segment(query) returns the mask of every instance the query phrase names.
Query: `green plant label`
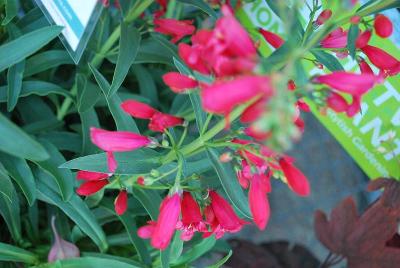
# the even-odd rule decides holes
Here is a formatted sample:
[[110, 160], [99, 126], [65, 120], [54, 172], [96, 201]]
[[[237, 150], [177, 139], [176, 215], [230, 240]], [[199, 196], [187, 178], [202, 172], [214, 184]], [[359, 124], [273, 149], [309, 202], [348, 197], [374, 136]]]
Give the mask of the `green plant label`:
[[[361, 112], [352, 118], [348, 118], [345, 114], [335, 112], [329, 109], [322, 111], [311, 102], [310, 105], [313, 113], [319, 120], [341, 144], [371, 179], [383, 176], [388, 177], [400, 178], [400, 77], [397, 75], [386, 79], [383, 83], [378, 85], [363, 96], [361, 108]], [[242, 22], [256, 38], [261, 38], [253, 29], [260, 27], [283, 35], [281, 20], [269, 7], [265, 1], [258, 0], [244, 5], [242, 10], [238, 11], [238, 16]], [[400, 57], [399, 49], [392, 41], [374, 36], [369, 44], [385, 50], [396, 58]], [[340, 61], [346, 71], [359, 72], [357, 63], [350, 56]], [[304, 66], [311, 76], [328, 72], [327, 68], [320, 70], [311, 62], [303, 61]], [[266, 57], [272, 52], [272, 48], [265, 41], [261, 40], [260, 51]], [[309, 12], [305, 6], [301, 15], [308, 19]], [[348, 30], [349, 25], [343, 27]], [[379, 72], [375, 69], [375, 73]]]

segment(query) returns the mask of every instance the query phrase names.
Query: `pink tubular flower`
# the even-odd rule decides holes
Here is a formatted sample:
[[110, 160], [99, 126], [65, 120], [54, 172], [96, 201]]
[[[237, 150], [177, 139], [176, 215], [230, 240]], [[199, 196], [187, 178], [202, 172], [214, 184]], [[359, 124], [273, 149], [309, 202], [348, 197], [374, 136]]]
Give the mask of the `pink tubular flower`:
[[359, 65], [361, 73], [372, 74], [374, 74], [373, 70], [371, 68], [365, 60], [361, 59], [359, 62]]
[[287, 182], [290, 188], [296, 193], [301, 196], [308, 196], [310, 193], [310, 186], [308, 181], [305, 175], [291, 163], [293, 162], [290, 158], [286, 157], [282, 157], [279, 161], [279, 164], [287, 180]]
[[268, 77], [252, 75], [235, 78], [234, 80], [223, 82], [218, 82], [202, 90], [201, 95], [203, 107], [206, 111], [224, 115], [228, 115], [232, 111], [235, 106], [242, 104], [258, 96], [264, 95], [265, 96], [270, 96], [273, 90]]
[[184, 121], [182, 118], [159, 112], [158, 111], [151, 119], [149, 125], [149, 129], [155, 132], [163, 132], [168, 128], [170, 128], [175, 126], [182, 125]]
[[178, 53], [180, 57], [188, 66], [194, 70], [198, 71], [198, 72], [206, 75], [210, 74], [210, 71], [203, 60], [202, 55], [202, 45], [196, 45], [190, 46], [187, 44], [183, 43], [179, 43], [178, 48]]
[[127, 191], [122, 189], [116, 198], [114, 204], [115, 211], [117, 214], [118, 215], [122, 215], [126, 212], [128, 205], [128, 198]]
[[177, 72], [170, 72], [168, 73], [163, 75], [162, 79], [163, 79], [164, 83], [168, 85], [174, 93], [181, 93], [190, 89], [196, 88], [198, 86], [198, 82], [195, 80], [185, 75], [181, 74]]
[[143, 147], [150, 145], [152, 143], [151, 139], [145, 136], [138, 134], [125, 131], [109, 131], [101, 129], [95, 128], [90, 128], [90, 134], [92, 142], [107, 153], [107, 158], [108, 168], [110, 172], [114, 173], [117, 167], [117, 162], [115, 159], [113, 152], [122, 152], [131, 151]]
[[258, 141], [264, 141], [267, 139], [271, 136], [271, 133], [269, 132], [259, 130], [253, 126], [250, 126], [244, 130], [244, 133], [248, 136], [253, 138]]
[[103, 150], [107, 152], [122, 152], [134, 150], [143, 147], [148, 146], [153, 141], [149, 138], [135, 133], [124, 131], [109, 131], [92, 127], [90, 130], [90, 134], [92, 142], [96, 145]]
[[333, 31], [320, 42], [321, 46], [325, 48], [345, 48], [347, 45], [347, 31], [344, 31], [340, 26], [339, 28]]
[[330, 9], [326, 9], [322, 11], [318, 17], [316, 21], [316, 23], [318, 26], [322, 25], [328, 20], [329, 20], [332, 15], [332, 11]]
[[358, 74], [350, 73], [343, 71], [337, 71], [330, 74], [322, 75], [314, 79], [314, 82], [324, 84], [330, 87], [339, 91], [353, 95], [357, 95], [361, 96], [362, 95], [372, 88], [375, 84], [381, 80], [379, 77], [369, 74]]
[[348, 109], [349, 105], [344, 97], [339, 94], [335, 92], [330, 92], [330, 94], [328, 98], [327, 99], [327, 106], [333, 110], [338, 113], [343, 112], [344, 112]]
[[160, 213], [156, 222], [150, 222], [149, 225], [141, 227], [138, 231], [138, 235], [142, 238], [151, 238], [151, 245], [155, 248], [162, 250], [166, 249], [168, 246], [174, 233], [179, 217], [181, 209], [181, 204], [180, 197], [179, 193], [176, 193], [171, 196], [167, 196], [162, 202], [160, 206]]
[[77, 174], [76, 178], [79, 180], [92, 181], [96, 181], [109, 178], [111, 174], [105, 173], [96, 172], [80, 170], [80, 171], [77, 172]]
[[261, 98], [261, 99], [257, 101], [253, 104], [246, 108], [246, 109], [242, 114], [240, 118], [240, 121], [243, 123], [252, 123], [259, 119], [265, 110], [266, 108], [266, 104], [267, 100], [265, 98]]
[[121, 104], [122, 109], [129, 114], [134, 117], [144, 119], [151, 119], [148, 126], [150, 130], [157, 132], [164, 132], [166, 128], [175, 127], [173, 126], [182, 125], [184, 120], [182, 118], [167, 114], [162, 113], [148, 105], [137, 101], [131, 100], [127, 100]]
[[216, 37], [222, 39], [221, 49], [223, 49], [225, 54], [234, 55], [240, 57], [245, 57], [254, 56], [258, 53], [255, 46], [249, 35], [242, 26], [236, 19], [233, 14], [231, 10], [228, 6], [224, 5], [221, 10], [224, 16], [217, 21], [215, 31]]
[[376, 47], [368, 45], [362, 48], [363, 53], [367, 56], [370, 61], [386, 75], [392, 76], [398, 74], [400, 71], [400, 61], [399, 61], [391, 55], [385, 51], [377, 47]]
[[104, 179], [103, 180], [93, 181], [88, 181], [82, 184], [78, 187], [76, 191], [78, 195], [84, 196], [88, 196], [93, 194], [99, 191], [103, 188], [109, 183], [108, 180]]
[[191, 240], [195, 232], [207, 232], [206, 224], [201, 214], [200, 207], [189, 192], [184, 192], [183, 197], [181, 203], [182, 218], [177, 224], [177, 229], [182, 230], [181, 237], [182, 241], [187, 241]]
[[260, 28], [259, 31], [267, 42], [268, 43], [273, 47], [276, 49], [282, 46], [285, 42], [280, 36], [274, 33]]
[[270, 209], [266, 191], [265, 190], [265, 186], [262, 186], [263, 182], [260, 174], [256, 174], [252, 177], [249, 192], [249, 203], [251, 212], [255, 223], [260, 230], [264, 230], [266, 226], [270, 216]]
[[368, 43], [372, 35], [372, 32], [369, 30], [367, 30], [363, 32], [357, 37], [355, 44], [356, 48], [362, 48], [369, 44]]
[[206, 207], [204, 212], [206, 217], [207, 222], [209, 223], [211, 228], [210, 232], [205, 232], [203, 237], [208, 237], [215, 233], [216, 240], [217, 239], [221, 238], [225, 232], [231, 233], [235, 233], [241, 230], [243, 225], [248, 223], [237, 216], [230, 204], [215, 191], [210, 191], [209, 195], [211, 199], [211, 204]]
[[135, 100], [126, 100], [121, 104], [121, 108], [127, 113], [136, 118], [143, 119], [149, 119], [158, 111], [149, 105]]
[[163, 34], [172, 36], [171, 43], [175, 43], [181, 39], [185, 36], [193, 34], [196, 28], [192, 25], [194, 21], [188, 20], [179, 20], [168, 18], [164, 18], [162, 19], [154, 19], [154, 22], [155, 26], [154, 31], [158, 32]]
[[393, 32], [393, 25], [390, 19], [385, 16], [386, 15], [378, 14], [375, 18], [374, 23], [374, 27], [376, 34], [382, 38], [386, 38], [390, 36]]

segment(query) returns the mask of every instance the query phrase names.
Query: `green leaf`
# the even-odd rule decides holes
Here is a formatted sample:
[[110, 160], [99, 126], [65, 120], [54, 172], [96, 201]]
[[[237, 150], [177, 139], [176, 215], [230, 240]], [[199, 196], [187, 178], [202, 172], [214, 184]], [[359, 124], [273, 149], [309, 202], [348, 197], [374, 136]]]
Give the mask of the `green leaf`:
[[38, 142], [34, 140], [13, 123], [1, 114], [0, 115], [0, 151], [2, 151], [20, 158], [29, 159], [35, 161], [39, 161], [47, 159], [49, 156], [45, 149]]
[[[161, 164], [159, 160], [159, 155], [156, 151], [139, 149], [131, 152], [114, 153], [118, 164], [118, 168], [115, 174], [124, 175], [130, 175], [141, 174], [149, 172], [151, 169], [159, 167]], [[105, 153], [90, 155], [74, 159], [60, 165], [60, 168], [71, 169], [94, 171], [99, 172], [103, 172], [107, 173], [108, 171], [106, 155]]]
[[178, 0], [179, 2], [187, 4], [192, 5], [200, 9], [212, 17], [214, 18], [212, 19], [217, 19], [218, 17], [217, 13], [204, 1], [202, 0]]
[[[71, 97], [70, 93], [66, 90], [55, 84], [47, 82], [41, 81], [25, 81], [23, 82], [22, 83], [22, 89], [19, 95], [19, 97], [26, 97], [31, 95], [46, 96], [50, 94], [56, 94], [61, 95], [65, 97], [71, 98]], [[5, 102], [7, 102], [6, 90], [7, 86], [3, 86], [1, 87], [0, 88], [0, 103]]]
[[135, 122], [132, 117], [125, 113], [123, 111], [120, 106], [122, 102], [117, 94], [113, 94], [112, 96], [109, 96], [109, 92], [110, 86], [108, 82], [100, 72], [96, 68], [89, 64], [89, 66], [99, 86], [106, 98], [107, 103], [111, 113], [117, 126], [117, 129], [120, 130], [130, 131], [132, 132], [139, 133], [138, 129]]
[[70, 170], [57, 168], [58, 166], [65, 162], [63, 155], [59, 152], [55, 146], [49, 142], [43, 139], [40, 139], [42, 144], [50, 154], [50, 158], [44, 161], [35, 161], [38, 166], [39, 166], [53, 176], [58, 187], [59, 192], [62, 196], [63, 200], [68, 201], [71, 197], [73, 193], [73, 187], [74, 179], [72, 174]]
[[129, 264], [134, 265], [138, 267], [145, 267], [144, 265], [138, 262], [128, 258], [107, 254], [92, 252], [83, 252], [82, 255], [82, 257], [90, 257], [101, 258], [110, 260], [114, 260]]
[[236, 175], [231, 164], [229, 163], [221, 163], [219, 160], [219, 154], [217, 150], [210, 148], [206, 150], [209, 158], [213, 166], [228, 197], [231, 202], [240, 213], [248, 218], [252, 219], [248, 204], [247, 199], [236, 177]]
[[0, 242], [0, 261], [19, 262], [30, 264], [34, 264], [38, 262], [38, 257], [34, 254], [28, 251], [15, 246], [3, 243]]
[[172, 264], [175, 265], [187, 264], [194, 261], [212, 249], [216, 242], [215, 238], [212, 236], [205, 239], [202, 239], [200, 242], [189, 249], [175, 262]]
[[173, 66], [172, 57], [173, 59], [173, 53], [167, 48], [159, 43], [153, 36], [142, 41], [139, 49], [138, 54], [135, 60], [135, 63], [159, 63], [166, 64], [172, 66]]
[[15, 181], [18, 184], [26, 198], [30, 206], [32, 206], [36, 198], [36, 184], [32, 173], [30, 168], [25, 160], [21, 158], [14, 157], [8, 154], [0, 153], [0, 161], [8, 172], [9, 174]]
[[73, 65], [74, 63], [71, 57], [66, 50], [49, 50], [35, 55], [26, 60], [26, 66], [24, 74], [24, 77], [28, 77], [50, 69], [57, 67], [61, 65]]
[[31, 32], [20, 37], [1, 46], [0, 47], [0, 72], [12, 66], [31, 55], [37, 51], [59, 35], [63, 28], [59, 26], [48, 26]]
[[38, 136], [40, 137], [40, 138], [48, 141], [54, 145], [57, 149], [61, 151], [62, 150], [68, 151], [76, 153], [80, 153], [82, 148], [82, 142], [81, 137], [79, 134], [71, 132], [63, 131], [53, 131], [51, 132], [44, 133]]
[[90, 135], [90, 128], [93, 127], [99, 127], [99, 121], [96, 112], [94, 108], [90, 108], [90, 109], [84, 112], [79, 113], [81, 121], [82, 127], [82, 155], [92, 154], [98, 151], [97, 147], [91, 142]]
[[117, 215], [115, 212], [113, 204], [110, 202], [105, 202], [105, 200], [104, 199], [101, 205], [106, 209], [117, 216], [118, 218], [124, 226], [126, 230], [128, 236], [133, 246], [135, 247], [136, 251], [140, 257], [141, 261], [142, 261], [147, 265], [151, 265], [151, 257], [148, 251], [143, 239], [139, 238], [137, 234], [137, 226], [132, 214], [128, 211], [122, 215]]
[[86, 76], [85, 76], [81, 74], [77, 74], [76, 77], [76, 84], [78, 92], [77, 103], [78, 113], [82, 113], [94, 107], [94, 106], [98, 101], [101, 95], [101, 93], [97, 86], [87, 80]]
[[141, 95], [151, 100], [151, 104], [157, 106], [159, 105], [159, 101], [158, 97], [157, 88], [153, 78], [147, 69], [140, 65], [137, 64], [131, 67], [139, 83], [139, 87]]
[[8, 87], [7, 98], [7, 109], [8, 111], [12, 111], [15, 107], [18, 101], [22, 88], [22, 83], [23, 75], [25, 67], [25, 62], [24, 60], [20, 62], [9, 68], [7, 76]]
[[121, 86], [129, 70], [135, 59], [140, 45], [141, 37], [139, 32], [134, 26], [130, 26], [126, 23], [121, 23], [121, 33], [119, 47], [119, 51], [117, 63], [114, 73], [113, 79], [111, 87], [109, 91], [109, 96], [113, 95]]
[[335, 71], [344, 70], [344, 69], [340, 62], [332, 55], [323, 51], [317, 50], [311, 50], [311, 53], [314, 55], [318, 62], [319, 62], [322, 64], [331, 71]]
[[2, 194], [0, 194], [0, 213], [2, 216], [14, 241], [19, 243], [22, 238], [21, 235], [21, 229], [20, 210], [18, 196], [12, 184], [11, 194], [10, 199], [6, 197]]
[[232, 256], [233, 252], [231, 249], [228, 254], [223, 258], [216, 263], [207, 267], [208, 268], [218, 268], [222, 266], [228, 261], [231, 256]]
[[99, 224], [96, 220], [91, 211], [83, 201], [74, 193], [68, 201], [62, 200], [61, 196], [56, 191], [56, 187], [50, 185], [52, 179], [50, 175], [38, 169], [36, 169], [34, 173], [37, 179], [37, 193], [38, 199], [58, 207], [86, 234], [92, 239], [102, 252], [106, 251], [108, 247], [105, 235]]
[[[21, 60], [23, 61], [17, 63], [9, 68], [7, 75], [7, 110], [12, 111], [15, 107], [18, 101], [18, 99], [22, 89], [22, 83], [23, 75], [25, 67], [25, 60]], [[20, 30], [13, 24], [9, 24], [8, 29], [9, 35], [12, 40], [20, 36], [21, 34]]]
[[178, 58], [179, 58], [177, 46], [169, 41], [165, 36], [159, 33], [153, 33], [152, 32], [151, 37], [163, 47], [169, 51], [173, 57]]
[[17, 15], [18, 11], [18, 1], [16, 0], [4, 0], [5, 4], [6, 17], [3, 19], [2, 24], [3, 26], [6, 25]]
[[174, 262], [175, 261], [182, 255], [183, 249], [183, 241], [180, 237], [181, 233], [181, 231], [176, 231], [170, 245], [170, 255], [169, 253], [170, 262]]
[[347, 47], [349, 51], [350, 55], [354, 60], [355, 58], [356, 48], [355, 43], [359, 33], [359, 28], [358, 24], [351, 24], [350, 28], [348, 32], [347, 41]]
[[2, 195], [4, 199], [5, 198], [11, 203], [12, 201], [13, 185], [9, 177], [7, 172], [1, 162], [0, 164], [0, 186], [1, 184], [0, 191], [0, 195]]
[[90, 268], [106, 267], [109, 268], [137, 268], [141, 266], [134, 265], [130, 264], [117, 260], [103, 258], [95, 257], [83, 257], [79, 258], [69, 259], [63, 260], [59, 260], [53, 263], [36, 266], [36, 268], [61, 268], [59, 267], [66, 268], [83, 268], [81, 267]]
[[160, 196], [157, 191], [151, 190], [145, 190], [133, 187], [132, 188], [132, 192], [135, 198], [139, 200], [139, 201], [146, 210], [153, 221], [156, 221], [159, 213], [159, 209], [161, 202], [162, 201]]

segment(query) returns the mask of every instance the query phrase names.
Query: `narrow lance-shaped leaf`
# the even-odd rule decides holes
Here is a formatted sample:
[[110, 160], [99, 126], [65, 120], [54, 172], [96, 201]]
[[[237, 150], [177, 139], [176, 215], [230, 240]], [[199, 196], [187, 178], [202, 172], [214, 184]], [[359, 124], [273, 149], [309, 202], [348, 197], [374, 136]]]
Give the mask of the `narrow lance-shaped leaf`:
[[2, 195], [4, 199], [5, 198], [11, 203], [12, 201], [13, 185], [7, 173], [7, 172], [1, 162], [0, 164], [0, 195]]
[[344, 69], [340, 62], [332, 55], [323, 51], [315, 50], [311, 50], [311, 53], [314, 55], [318, 62], [319, 62], [322, 64], [331, 71], [335, 71], [344, 70]]
[[[18, 197], [13, 185], [11, 184], [11, 193], [9, 197], [7, 197], [3, 194], [0, 193], [0, 213], [4, 220], [12, 237], [15, 242], [20, 242], [21, 238], [21, 229], [20, 210]], [[4, 187], [2, 183], [2, 187]]]
[[38, 54], [34, 55], [26, 60], [26, 64], [25, 68], [24, 77], [28, 77], [47, 70], [66, 64], [70, 65], [74, 64], [73, 60], [66, 50], [49, 50]]
[[194, 6], [200, 9], [209, 15], [214, 19], [217, 19], [218, 17], [217, 13], [204, 1], [202, 0], [177, 0], [180, 2]]
[[17, 15], [18, 11], [18, 1], [16, 0], [4, 0], [5, 5], [6, 17], [3, 19], [2, 24], [3, 26], [6, 25]]
[[219, 160], [219, 155], [217, 150], [210, 148], [207, 149], [207, 154], [212, 163], [213, 166], [228, 197], [231, 202], [243, 216], [245, 216], [252, 219], [248, 204], [247, 199], [237, 179], [236, 178], [236, 174], [234, 173], [232, 165], [228, 163], [221, 163]]
[[107, 104], [114, 119], [118, 130], [133, 131], [131, 132], [139, 133], [138, 129], [135, 122], [132, 117], [123, 112], [120, 106], [122, 102], [117, 94], [113, 94], [112, 96], [107, 97], [109, 93], [110, 86], [108, 82], [100, 72], [96, 68], [89, 64], [90, 69], [103, 93], [106, 97]]
[[10, 67], [31, 55], [37, 51], [56, 37], [61, 33], [62, 27], [58, 26], [48, 26], [31, 32], [20, 37], [1, 46], [0, 47], [0, 71]]
[[[151, 258], [148, 250], [147, 249], [143, 239], [139, 238], [137, 235], [137, 228], [136, 223], [134, 219], [128, 210], [125, 214], [117, 216], [123, 225], [132, 244], [135, 248], [138, 254], [143, 262], [148, 265], [151, 265]], [[106, 209], [114, 214], [116, 214], [114, 208], [110, 202], [106, 202], [104, 199], [101, 205]]]
[[29, 204], [31, 207], [34, 202], [36, 198], [36, 186], [33, 175], [27, 163], [24, 159], [15, 157], [4, 153], [0, 153], [0, 161], [8, 172], [11, 177], [15, 180], [21, 189]]
[[[7, 110], [12, 111], [15, 107], [18, 101], [19, 96], [22, 89], [22, 83], [23, 75], [25, 67], [25, 60], [22, 60], [9, 68], [7, 75], [7, 87], [8, 85], [7, 94]], [[14, 39], [20, 36], [21, 34], [18, 28], [12, 24], [9, 24], [8, 30], [10, 37]]]
[[83, 201], [75, 194], [73, 194], [69, 201], [63, 201], [59, 194], [56, 191], [56, 186], [51, 184], [52, 179], [50, 175], [38, 169], [36, 169], [34, 173], [37, 179], [37, 193], [38, 199], [58, 207], [86, 234], [92, 239], [102, 252], [106, 251], [108, 247], [105, 235], [99, 224], [96, 220], [91, 211]]
[[147, 69], [142, 66], [138, 64], [132, 66], [132, 69], [139, 83], [139, 87], [141, 95], [151, 100], [151, 104], [155, 106], [159, 106], [159, 101], [158, 97], [157, 88], [153, 78]]
[[348, 32], [347, 43], [347, 47], [349, 51], [350, 55], [353, 59], [355, 58], [356, 48], [355, 43], [359, 33], [359, 28], [358, 24], [352, 24]]
[[187, 251], [175, 262], [172, 264], [176, 265], [180, 265], [186, 263], [190, 263], [194, 261], [212, 249], [216, 242], [215, 238], [212, 236], [202, 240]]
[[15, 156], [36, 161], [42, 161], [48, 158], [49, 156], [43, 146], [29, 136], [27, 134], [1, 114], [0, 115], [0, 151], [2, 151]]
[[129, 70], [135, 59], [140, 45], [141, 37], [139, 32], [135, 27], [130, 26], [126, 23], [121, 23], [121, 34], [119, 46], [119, 53], [116, 68], [114, 74], [112, 84], [109, 93], [110, 96], [114, 94], [121, 86]]
[[[22, 89], [19, 95], [19, 97], [26, 97], [31, 95], [46, 96], [50, 94], [54, 94], [61, 95], [65, 97], [71, 97], [70, 93], [66, 90], [55, 84], [47, 82], [41, 81], [26, 81], [22, 82]], [[6, 86], [2, 86], [1, 88], [0, 86], [0, 103], [5, 102], [7, 102], [6, 90]]]
[[55, 268], [59, 267], [70, 268], [79, 268], [83, 267], [88, 268], [96, 268], [100, 267], [115, 268], [138, 268], [141, 266], [138, 266], [117, 260], [111, 259], [102, 258], [94, 257], [80, 257], [82, 258], [67, 259], [63, 260], [59, 260], [53, 263], [39, 266], [31, 267], [34, 268]]
[[73, 185], [74, 179], [70, 170], [60, 169], [58, 166], [65, 162], [64, 158], [54, 145], [46, 140], [42, 139], [40, 141], [49, 153], [51, 157], [45, 161], [36, 161], [36, 164], [49, 173], [53, 176], [58, 187], [58, 190], [61, 195], [64, 201], [68, 201], [71, 197], [73, 193]]
[[9, 244], [3, 243], [0, 242], [0, 261], [15, 262], [31, 264], [34, 264], [38, 262], [38, 257], [34, 254], [33, 253], [15, 246]]

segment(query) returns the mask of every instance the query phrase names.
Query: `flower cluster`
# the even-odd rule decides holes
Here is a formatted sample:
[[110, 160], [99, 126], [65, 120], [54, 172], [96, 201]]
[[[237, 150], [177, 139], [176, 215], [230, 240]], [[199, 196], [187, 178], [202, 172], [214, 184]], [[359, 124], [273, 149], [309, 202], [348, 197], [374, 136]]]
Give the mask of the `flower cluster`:
[[[137, 119], [148, 120], [147, 130], [163, 133], [173, 141], [171, 146], [154, 138], [126, 131], [109, 131], [92, 127], [90, 134], [92, 142], [106, 153], [108, 172], [79, 171], [76, 179], [84, 181], [77, 190], [77, 194], [85, 196], [96, 193], [108, 185], [112, 177], [117, 178], [118, 162], [114, 153], [130, 151], [145, 147], [158, 147], [162, 150], [169, 149], [166, 165], [177, 158], [178, 167], [162, 175], [155, 171], [151, 176], [136, 176], [136, 187], [145, 187], [176, 172], [175, 184], [167, 186], [168, 193], [161, 203], [158, 216], [139, 228], [138, 234], [141, 238], [149, 239], [152, 247], [163, 250], [167, 248], [176, 230], [181, 231], [181, 239], [188, 242], [197, 233], [201, 233], [204, 238], [214, 235], [217, 240], [227, 233], [239, 232], [249, 222], [239, 217], [231, 205], [214, 189], [192, 189], [180, 181], [182, 165], [178, 160], [207, 147], [207, 142], [222, 132], [220, 142], [228, 151], [220, 156], [220, 162], [232, 162], [236, 170], [237, 179], [241, 187], [248, 192], [248, 203], [253, 221], [260, 230], [266, 229], [271, 212], [267, 195], [272, 191], [271, 178], [279, 178], [296, 194], [303, 197], [311, 194], [309, 179], [294, 165], [294, 159], [266, 143], [276, 134], [272, 127], [268, 128], [260, 124], [271, 109], [273, 100], [279, 94], [289, 95], [284, 105], [290, 107], [292, 113], [285, 118], [298, 131], [303, 131], [304, 123], [300, 116], [300, 111], [310, 112], [310, 108], [304, 100], [301, 91], [292, 78], [271, 74], [266, 75], [257, 48], [260, 40], [253, 40], [235, 17], [229, 1], [211, 1], [213, 5], [221, 5], [221, 15], [212, 29], [196, 29], [194, 20], [179, 20], [172, 18], [163, 18], [167, 11], [168, 1], [157, 1], [160, 7], [152, 16], [155, 31], [169, 37], [172, 45], [176, 44], [180, 60], [188, 71], [184, 73], [171, 71], [162, 76], [163, 82], [176, 94], [199, 94], [203, 111], [208, 113], [207, 123], [199, 131], [200, 136], [208, 130], [208, 124], [220, 116], [222, 127], [205, 140], [195, 143], [196, 147], [185, 154], [180, 149], [185, 140], [189, 121], [182, 117], [162, 112], [145, 103], [134, 100], [126, 100], [121, 105], [122, 111]], [[372, 29], [367, 27], [354, 41], [361, 73], [338, 71], [312, 77], [307, 85], [314, 87], [321, 87], [324, 105], [338, 112], [344, 112], [350, 117], [359, 112], [363, 95], [388, 76], [400, 73], [400, 62], [380, 48], [369, 45]], [[334, 53], [338, 58], [348, 57], [348, 30], [338, 27], [316, 42], [318, 48]], [[394, 29], [391, 23], [384, 15], [376, 15], [373, 29], [381, 39], [389, 37]], [[275, 50], [281, 49], [286, 43], [285, 39], [270, 30], [258, 29], [260, 36]], [[120, 191], [115, 200], [115, 212], [120, 215], [127, 210], [128, 192], [121, 183]], [[322, 11], [316, 19], [311, 21], [312, 28], [323, 27], [331, 22], [333, 14], [330, 9]], [[184, 129], [179, 143], [175, 143], [169, 128], [180, 127]], [[351, 17], [351, 23], [368, 25], [362, 17]], [[380, 72], [375, 72], [359, 54], [363, 53]], [[238, 118], [240, 127], [231, 127], [231, 123]], [[322, 69], [322, 64], [312, 60]]]

